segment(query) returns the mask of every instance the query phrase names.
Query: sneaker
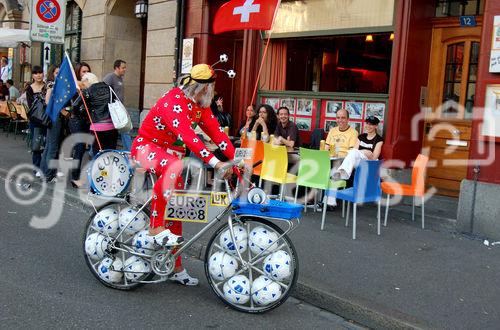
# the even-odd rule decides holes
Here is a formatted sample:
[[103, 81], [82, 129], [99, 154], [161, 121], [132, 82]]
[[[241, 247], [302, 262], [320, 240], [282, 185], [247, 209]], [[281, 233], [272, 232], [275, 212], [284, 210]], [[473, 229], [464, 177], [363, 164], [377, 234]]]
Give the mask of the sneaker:
[[46, 183], [51, 183], [49, 184], [57, 183], [58, 181], [57, 177], [53, 176], [55, 177], [49, 178], [46, 179]]
[[152, 238], [154, 243], [160, 246], [174, 246], [182, 244], [184, 240], [182, 236], [176, 235], [172, 233], [169, 229], [166, 229], [158, 234], [150, 237]]
[[56, 177], [60, 178], [58, 177], [63, 177], [66, 175], [62, 172], [58, 171], [56, 174]]
[[169, 279], [173, 281], [175, 281], [183, 285], [188, 286], [194, 286], [198, 285], [198, 279], [190, 276], [185, 269], [181, 271], [173, 274]]
[[41, 174], [42, 175], [40, 171], [36, 171], [35, 176], [37, 178], [41, 178]]

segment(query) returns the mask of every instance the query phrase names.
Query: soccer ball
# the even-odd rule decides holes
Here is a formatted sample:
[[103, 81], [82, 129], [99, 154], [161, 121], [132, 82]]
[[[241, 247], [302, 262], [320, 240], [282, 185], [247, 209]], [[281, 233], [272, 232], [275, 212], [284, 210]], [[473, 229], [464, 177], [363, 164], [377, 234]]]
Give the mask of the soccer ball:
[[228, 61], [228, 55], [226, 54], [221, 54], [220, 57], [220, 62], [221, 62], [223, 63]]
[[112, 258], [106, 257], [101, 262], [98, 266], [98, 273], [101, 278], [105, 281], [109, 283], [117, 283], [121, 281], [123, 276], [122, 269], [123, 271], [123, 262], [119, 259], [113, 260]]
[[123, 268], [125, 272], [125, 277], [130, 281], [136, 280], [145, 274], [151, 272], [151, 268], [149, 262], [142, 258], [135, 256], [130, 256], [125, 262]]
[[150, 230], [147, 229], [140, 231], [133, 237], [132, 244], [134, 248], [135, 251], [150, 256], [154, 253], [154, 243], [153, 238], [149, 235], [149, 231]]
[[118, 231], [119, 227], [118, 217], [118, 213], [116, 209], [112, 207], [109, 207], [102, 210], [97, 213], [93, 220], [93, 227], [100, 232], [111, 236], [115, 235]]
[[210, 258], [208, 264], [210, 274], [214, 280], [222, 281], [233, 276], [238, 268], [238, 263], [236, 259], [232, 256], [224, 252], [220, 251], [213, 254]]
[[289, 277], [291, 272], [290, 273], [290, 268], [291, 260], [290, 255], [286, 251], [280, 250], [269, 255], [264, 259], [263, 266], [264, 271], [271, 279], [280, 281]]
[[253, 229], [250, 233], [249, 238], [249, 246], [251, 250], [254, 254], [258, 254], [265, 250], [266, 250], [265, 254], [266, 253], [270, 253], [274, 251], [279, 247], [277, 242], [279, 237], [277, 233], [271, 229], [260, 226]]
[[263, 306], [268, 305], [277, 301], [281, 296], [281, 289], [279, 284], [271, 280], [267, 277], [262, 275], [257, 278], [253, 282], [251, 287], [252, 299], [256, 304]]
[[231, 303], [238, 304], [244, 304], [248, 302], [250, 297], [250, 281], [246, 276], [242, 275], [236, 275], [231, 278], [224, 283], [223, 290], [225, 299]]
[[[137, 210], [131, 207], [127, 207], [120, 211], [119, 216], [119, 225], [121, 230], [126, 226], [124, 233], [130, 235], [132, 235], [141, 230], [145, 228], [149, 224], [149, 220], [144, 212], [139, 212], [133, 219], [132, 217], [137, 213]], [[132, 219], [130, 223], [129, 222]]]
[[91, 259], [96, 261], [101, 259], [104, 257], [106, 249], [110, 241], [109, 238], [99, 233], [91, 233], [87, 238], [85, 242], [85, 249], [86, 253]]
[[235, 79], [236, 73], [235, 71], [231, 69], [232, 70], [228, 70], [227, 74], [229, 78], [233, 79], [234, 77]]
[[247, 239], [248, 235], [246, 229], [241, 226], [237, 225], [233, 226], [233, 230], [235, 241], [236, 239], [236, 244], [232, 241], [230, 232], [229, 228], [223, 232], [220, 236], [220, 244], [224, 250], [226, 252], [235, 256], [237, 255], [236, 246], [241, 253], [245, 252], [247, 248], [248, 241]]

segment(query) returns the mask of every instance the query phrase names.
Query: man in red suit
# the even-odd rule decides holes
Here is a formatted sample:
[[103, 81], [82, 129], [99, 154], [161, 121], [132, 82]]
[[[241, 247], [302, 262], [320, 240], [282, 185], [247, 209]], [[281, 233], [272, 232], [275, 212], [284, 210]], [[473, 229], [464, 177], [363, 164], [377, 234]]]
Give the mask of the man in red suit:
[[[157, 101], [144, 120], [132, 145], [131, 153], [133, 158], [139, 165], [158, 177], [154, 187], [151, 205], [150, 234], [157, 245], [174, 246], [182, 243], [182, 222], [176, 221], [165, 223], [164, 216], [166, 205], [174, 189], [183, 189], [183, 181], [181, 177], [182, 163], [186, 147], [205, 163], [213, 167], [221, 176], [226, 178], [230, 176], [233, 170], [230, 164], [222, 162], [213, 155], [194, 132], [194, 128], [198, 125], [206, 133], [230, 161], [234, 156], [234, 148], [229, 139], [210, 110], [211, 101], [214, 95], [215, 72], [208, 64], [198, 64], [192, 68], [190, 74], [180, 78], [178, 87], [172, 89]], [[182, 266], [178, 257], [172, 278], [185, 285], [198, 285], [198, 280], [190, 276]]]

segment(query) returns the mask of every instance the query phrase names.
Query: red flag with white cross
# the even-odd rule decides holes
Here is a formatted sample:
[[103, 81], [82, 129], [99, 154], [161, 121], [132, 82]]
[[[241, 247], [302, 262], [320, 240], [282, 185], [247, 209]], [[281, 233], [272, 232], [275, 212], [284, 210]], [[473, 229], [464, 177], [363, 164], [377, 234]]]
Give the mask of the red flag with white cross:
[[275, 13], [278, 7], [280, 0], [231, 0], [220, 7], [215, 16], [213, 26], [214, 33], [217, 34], [228, 31], [237, 30], [270, 30], [274, 19]]

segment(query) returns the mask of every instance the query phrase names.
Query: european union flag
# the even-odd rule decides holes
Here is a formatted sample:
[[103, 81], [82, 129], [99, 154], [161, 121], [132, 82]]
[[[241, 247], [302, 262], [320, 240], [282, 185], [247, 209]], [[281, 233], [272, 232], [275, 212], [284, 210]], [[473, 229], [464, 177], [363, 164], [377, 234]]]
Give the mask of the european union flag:
[[67, 56], [65, 56], [63, 61], [61, 65], [53, 87], [52, 93], [46, 108], [46, 114], [51, 118], [52, 122], [56, 121], [59, 114], [62, 109], [71, 98], [73, 97], [77, 90], [77, 88], [71, 64]]

